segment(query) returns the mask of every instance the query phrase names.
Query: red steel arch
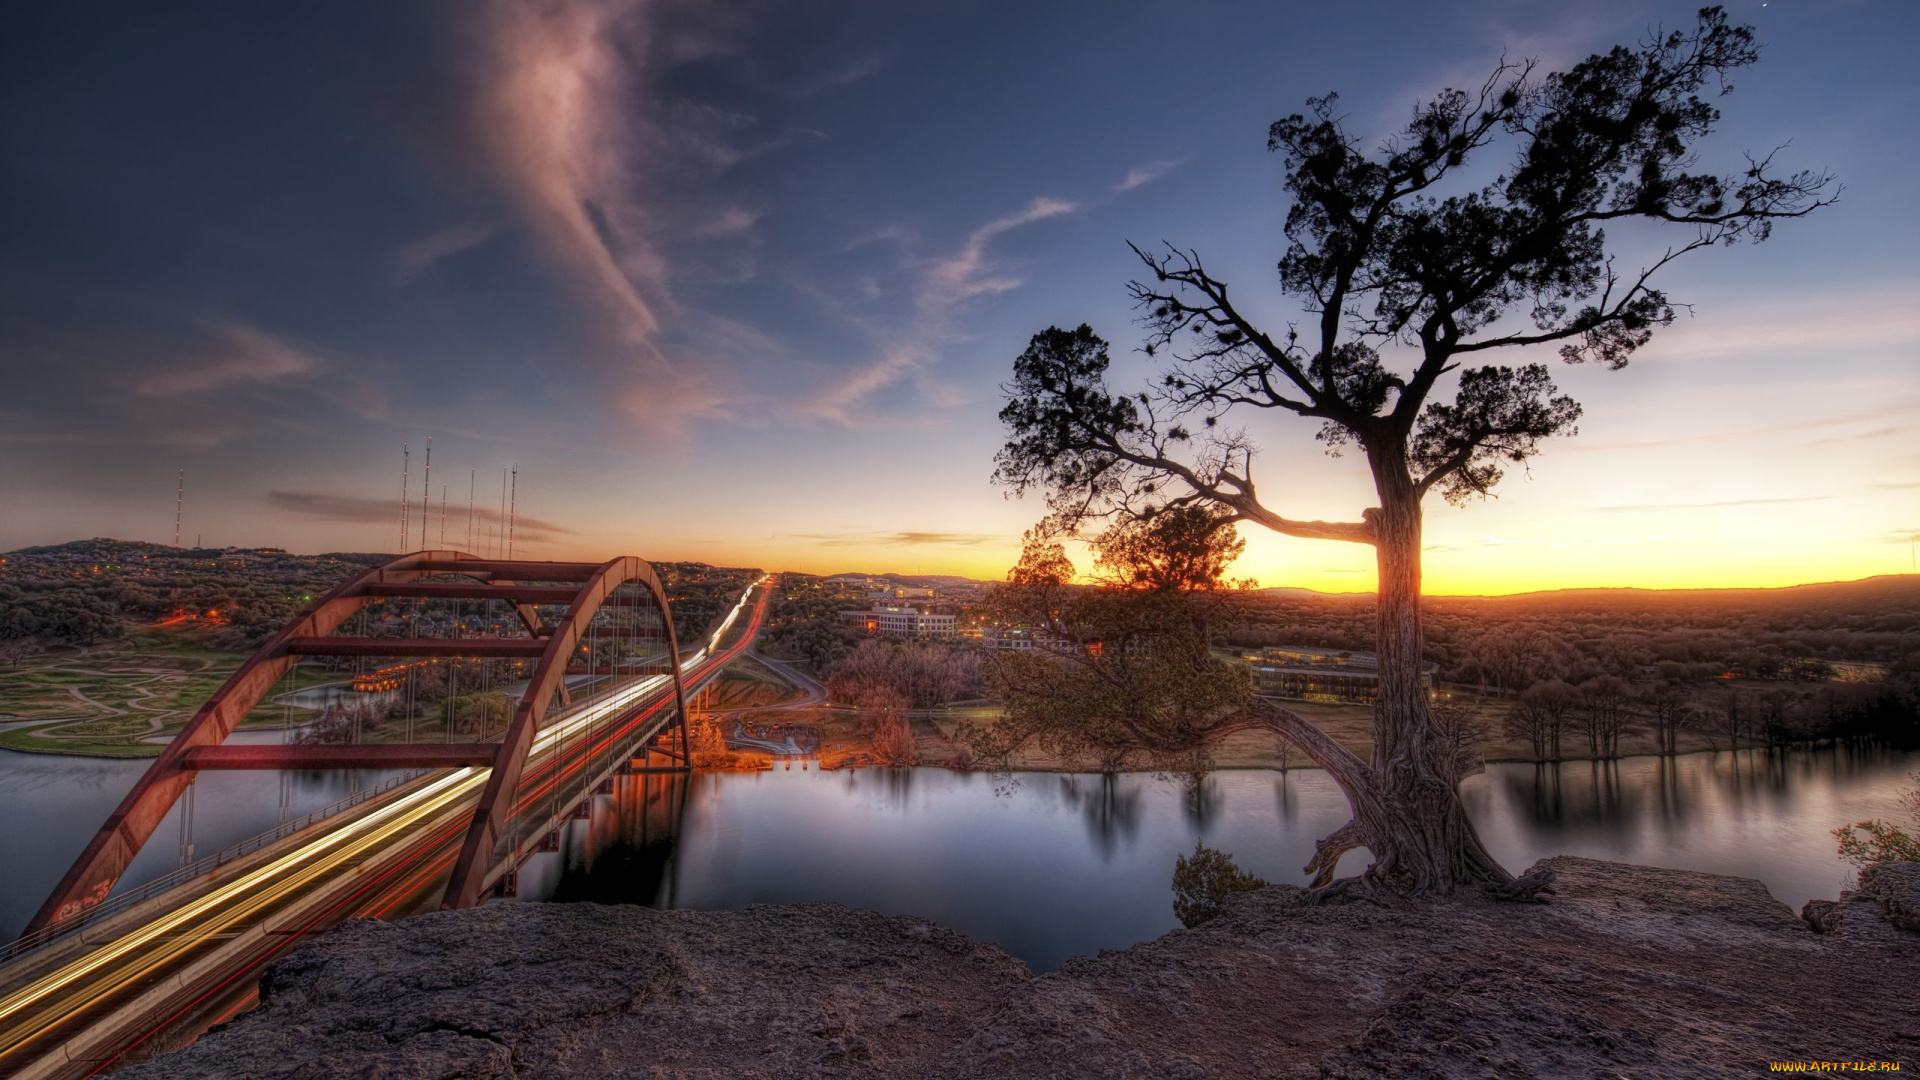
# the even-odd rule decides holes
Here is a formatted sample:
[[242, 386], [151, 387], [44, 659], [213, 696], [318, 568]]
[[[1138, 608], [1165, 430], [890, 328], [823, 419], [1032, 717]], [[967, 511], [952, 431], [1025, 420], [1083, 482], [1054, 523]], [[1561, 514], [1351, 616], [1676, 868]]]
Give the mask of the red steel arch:
[[[684, 748], [686, 711], [677, 640], [663, 587], [650, 563], [624, 556], [603, 564], [490, 560], [459, 551], [428, 550], [400, 556], [334, 589], [266, 643], [211, 696], [153, 763], [103, 825], [26, 928], [27, 934], [84, 913], [104, 898], [180, 796], [202, 769], [491, 766], [492, 770], [448, 893], [448, 906], [476, 903], [484, 866], [527, 753], [556, 692], [565, 700], [567, 666], [593, 616], [621, 584], [644, 584], [661, 609]], [[499, 743], [351, 746], [224, 746], [225, 739], [302, 655], [434, 656], [539, 660], [505, 738]], [[396, 597], [448, 597], [507, 600], [529, 630], [530, 639], [336, 638], [331, 634], [371, 601]], [[534, 605], [568, 603], [567, 617], [556, 627], [541, 626]], [[459, 575], [476, 579], [474, 585], [423, 582], [424, 577]], [[517, 581], [582, 581], [573, 587], [524, 586]]]
[[578, 591], [563, 621], [554, 628], [543, 655], [504, 738], [450, 878], [442, 909], [472, 906], [480, 902], [490, 857], [508, 812], [524, 763], [556, 689], [563, 687], [567, 664], [595, 613], [620, 586], [635, 581], [645, 584], [661, 607], [672, 667], [683, 754], [691, 745], [686, 733], [686, 708], [677, 640], [663, 588], [650, 564], [638, 557], [619, 557], [601, 565]]

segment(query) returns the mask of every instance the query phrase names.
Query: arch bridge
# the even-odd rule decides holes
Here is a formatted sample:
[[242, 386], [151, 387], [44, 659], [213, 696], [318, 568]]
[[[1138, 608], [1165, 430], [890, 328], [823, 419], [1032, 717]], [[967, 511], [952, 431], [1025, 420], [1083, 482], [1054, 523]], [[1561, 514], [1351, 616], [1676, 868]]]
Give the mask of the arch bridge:
[[[649, 562], [625, 556], [602, 563], [502, 561], [456, 551], [428, 550], [394, 558], [329, 592], [260, 648], [192, 717], [103, 824], [32, 920], [24, 937], [59, 931], [65, 923], [86, 921], [202, 771], [361, 768], [429, 770], [487, 769], [440, 904], [443, 908], [475, 905], [526, 839], [504, 832], [525, 797], [519, 792], [530, 753], [539, 741], [612, 731], [597, 751], [583, 744], [572, 767], [630, 764], [636, 747], [667, 757], [669, 770], [688, 766], [687, 710], [689, 687], [662, 582]], [[531, 666], [524, 689], [496, 742], [486, 727], [490, 708], [482, 703], [480, 740], [456, 741], [450, 690], [445, 742], [297, 742], [280, 745], [237, 745], [229, 741], [236, 729], [306, 657], [363, 667], [377, 660], [401, 660], [412, 669], [445, 664], [452, 687], [461, 669], [495, 671], [503, 660]], [[428, 604], [443, 610], [450, 600], [458, 611], [474, 601], [508, 613], [519, 634], [506, 634], [490, 619], [481, 634], [464, 634], [464, 619], [428, 619]], [[396, 607], [406, 634], [368, 632], [394, 630]], [[375, 628], [366, 626], [375, 610], [385, 616]]]

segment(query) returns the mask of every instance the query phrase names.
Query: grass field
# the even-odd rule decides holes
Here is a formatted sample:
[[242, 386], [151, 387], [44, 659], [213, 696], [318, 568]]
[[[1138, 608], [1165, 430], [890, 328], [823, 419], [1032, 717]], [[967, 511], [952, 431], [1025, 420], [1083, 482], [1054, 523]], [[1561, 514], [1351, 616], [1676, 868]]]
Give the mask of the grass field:
[[[82, 649], [63, 649], [31, 658], [15, 669], [0, 671], [0, 721], [44, 721], [0, 732], [0, 748], [29, 752], [121, 757], [157, 756], [163, 745], [152, 740], [177, 732], [250, 654], [221, 647], [193, 628], [148, 628], [133, 629], [122, 639]], [[276, 725], [284, 721], [284, 706], [263, 704], [243, 722], [243, 727]], [[278, 689], [287, 692], [329, 681], [323, 673], [297, 669]]]

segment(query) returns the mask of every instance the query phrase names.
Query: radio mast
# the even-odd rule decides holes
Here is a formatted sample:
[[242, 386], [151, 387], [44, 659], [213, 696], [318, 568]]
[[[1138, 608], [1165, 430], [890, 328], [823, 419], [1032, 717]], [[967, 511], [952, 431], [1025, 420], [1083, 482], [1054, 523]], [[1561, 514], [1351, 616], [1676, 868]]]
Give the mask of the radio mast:
[[420, 523], [420, 545], [423, 550], [426, 546], [426, 528], [430, 499], [431, 445], [432, 435], [427, 436], [423, 477], [422, 511]]
[[407, 544], [410, 504], [409, 475], [410, 452], [407, 444], [403, 442], [403, 459], [402, 496], [400, 501], [401, 517], [400, 540], [400, 551], [404, 554], [407, 550]]

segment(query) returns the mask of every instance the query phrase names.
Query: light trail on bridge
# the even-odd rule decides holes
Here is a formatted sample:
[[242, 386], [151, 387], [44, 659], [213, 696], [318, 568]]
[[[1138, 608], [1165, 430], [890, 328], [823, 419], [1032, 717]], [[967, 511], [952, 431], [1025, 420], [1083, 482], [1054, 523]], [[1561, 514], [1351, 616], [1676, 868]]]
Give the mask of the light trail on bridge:
[[[303, 845], [206, 892], [0, 997], [0, 1073], [20, 1077], [90, 1075], [112, 1064], [129, 1050], [182, 1020], [261, 968], [307, 934], [350, 916], [392, 913], [449, 870], [489, 769], [466, 767], [424, 778]], [[654, 675], [581, 703], [544, 726], [531, 747], [509, 820], [516, 819], [673, 703], [671, 675]], [[761, 627], [770, 590], [765, 576], [748, 588], [703, 646], [683, 660], [685, 679], [703, 685], [750, 645]], [[758, 590], [759, 598], [744, 634], [724, 652], [719, 647]], [[92, 1029], [117, 1024], [138, 1037], [115, 1039]]]

